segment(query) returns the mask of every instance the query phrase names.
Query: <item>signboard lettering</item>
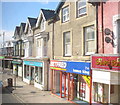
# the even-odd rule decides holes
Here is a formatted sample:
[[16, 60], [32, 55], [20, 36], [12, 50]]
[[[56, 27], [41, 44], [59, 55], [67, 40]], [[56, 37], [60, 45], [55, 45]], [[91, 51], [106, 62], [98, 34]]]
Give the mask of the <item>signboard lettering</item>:
[[65, 72], [74, 73], [86, 75], [90, 75], [90, 63], [84, 62], [79, 62], [65, 61], [59, 61], [51, 60], [50, 67], [51, 69], [56, 70], [61, 70]]
[[92, 56], [92, 69], [100, 69], [113, 70], [120, 70], [120, 56]]

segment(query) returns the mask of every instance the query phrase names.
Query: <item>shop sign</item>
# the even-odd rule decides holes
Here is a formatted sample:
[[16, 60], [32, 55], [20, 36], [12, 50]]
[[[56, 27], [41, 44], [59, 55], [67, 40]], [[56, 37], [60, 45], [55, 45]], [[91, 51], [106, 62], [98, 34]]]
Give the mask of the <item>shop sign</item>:
[[0, 59], [6, 58], [4, 56], [0, 56]]
[[90, 78], [92, 77], [88, 76], [83, 76], [85, 75], [82, 76], [84, 80], [88, 86], [89, 88], [90, 86]]
[[120, 69], [120, 56], [92, 56], [92, 62], [91, 66], [92, 64], [92, 69], [99, 69], [108, 70], [112, 70], [117, 71], [115, 70], [119, 71]]
[[24, 65], [28, 65], [32, 66], [43, 67], [43, 63], [41, 62], [28, 61], [23, 61]]
[[15, 64], [22, 64], [22, 60], [13, 60], [12, 63]]
[[50, 64], [50, 68], [56, 70], [61, 70], [66, 71], [67, 63], [66, 62], [58, 61], [51, 61]]
[[58, 61], [52, 60], [50, 64], [50, 68], [54, 70], [61, 70], [65, 72], [73, 73], [85, 75], [90, 75], [90, 63], [84, 62], [79, 62], [65, 61]]

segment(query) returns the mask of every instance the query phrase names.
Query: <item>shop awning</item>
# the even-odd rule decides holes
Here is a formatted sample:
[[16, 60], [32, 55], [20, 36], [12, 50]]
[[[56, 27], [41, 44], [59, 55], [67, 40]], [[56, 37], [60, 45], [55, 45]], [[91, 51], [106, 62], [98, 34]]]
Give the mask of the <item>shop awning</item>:
[[20, 61], [12, 61], [13, 64], [22, 64], [22, 62]]

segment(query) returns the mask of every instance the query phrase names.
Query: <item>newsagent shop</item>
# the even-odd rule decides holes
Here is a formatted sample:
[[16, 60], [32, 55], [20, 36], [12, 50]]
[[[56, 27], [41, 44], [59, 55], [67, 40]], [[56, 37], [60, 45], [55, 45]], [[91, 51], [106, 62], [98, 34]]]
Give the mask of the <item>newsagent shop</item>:
[[41, 60], [37, 61], [32, 61], [28, 60], [30, 61], [24, 60], [23, 63], [23, 81], [31, 85], [33, 85], [37, 88], [41, 89], [42, 90], [48, 90], [48, 84], [47, 86], [48, 82], [48, 65], [47, 60], [39, 61]]
[[59, 97], [63, 98], [67, 98], [69, 100], [81, 100], [87, 103], [90, 102], [91, 104], [91, 97], [92, 87], [91, 89], [92, 84], [91, 71], [90, 67], [90, 63], [84, 62], [79, 62], [65, 61], [61, 61], [51, 60], [50, 64], [51, 74], [51, 88], [52, 94], [58, 95]]
[[109, 54], [105, 55], [105, 54], [100, 55], [98, 54], [94, 54], [96, 55], [92, 55], [92, 64], [91, 62], [92, 73], [93, 79], [92, 77], [93, 84], [92, 82], [93, 86], [93, 102], [102, 103], [120, 103], [120, 94], [119, 96], [120, 90], [120, 56], [118, 55]]

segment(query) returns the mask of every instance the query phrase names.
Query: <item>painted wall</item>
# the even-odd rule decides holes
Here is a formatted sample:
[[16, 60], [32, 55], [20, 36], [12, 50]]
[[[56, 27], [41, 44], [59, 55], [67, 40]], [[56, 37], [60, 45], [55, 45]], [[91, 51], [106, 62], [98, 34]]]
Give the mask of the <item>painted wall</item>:
[[[120, 14], [120, 11], [118, 11], [120, 7], [120, 3], [116, 2], [105, 2], [107, 3], [103, 3], [103, 31], [106, 29], [104, 28], [109, 28], [112, 32], [113, 30], [113, 16], [119, 14]], [[101, 7], [101, 3], [99, 7], [98, 5], [98, 52], [101, 53], [110, 54], [114, 53], [114, 48], [111, 43], [107, 43], [105, 42], [105, 38], [106, 36], [104, 32], [103, 32], [104, 36], [104, 42], [102, 40], [102, 18]], [[104, 52], [102, 52], [102, 47], [103, 49], [102, 43], [104, 43], [104, 48]], [[111, 38], [112, 38], [110, 35], [108, 36]], [[112, 33], [115, 34], [115, 32]]]

